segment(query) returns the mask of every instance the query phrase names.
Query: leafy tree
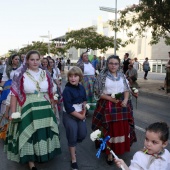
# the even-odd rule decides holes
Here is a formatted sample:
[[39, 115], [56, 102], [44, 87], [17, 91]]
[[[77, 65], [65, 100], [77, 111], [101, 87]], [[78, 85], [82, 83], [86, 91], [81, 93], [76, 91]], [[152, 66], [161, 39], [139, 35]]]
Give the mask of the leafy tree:
[[[67, 42], [66, 47], [68, 49], [72, 47], [76, 47], [74, 48], [78, 49], [80, 48], [89, 50], [90, 49], [95, 50], [100, 49], [102, 53], [108, 50], [108, 48], [114, 48], [114, 41], [113, 37], [109, 37], [101, 35], [97, 33], [94, 27], [89, 27], [87, 28], [83, 28], [79, 30], [75, 30], [66, 33], [66, 38]], [[121, 44], [121, 40], [119, 39], [117, 39], [117, 49], [119, 48]]]
[[25, 53], [25, 55], [28, 51], [32, 50], [36, 50], [39, 51], [41, 55], [46, 55], [44, 54], [48, 53], [48, 44], [43, 42], [37, 41], [33, 41], [32, 44], [27, 45], [27, 46], [22, 48], [19, 50], [19, 54]]
[[[117, 28], [115, 27], [115, 23], [114, 21], [110, 21], [110, 23], [113, 27], [114, 30], [125, 30], [129, 39], [127, 42], [129, 41], [133, 42], [137, 36], [142, 37], [144, 36], [147, 31], [151, 31], [152, 37], [150, 43], [151, 44], [155, 44], [159, 42], [161, 37], [165, 38], [165, 43], [170, 46], [170, 0], [141, 0], [139, 4], [137, 5], [133, 5], [128, 7], [123, 10], [119, 11], [120, 13], [120, 17], [118, 20], [117, 24]], [[135, 29], [132, 28], [136, 27], [135, 28]]]
[[8, 51], [8, 54], [9, 56], [13, 54], [18, 54], [18, 50], [14, 49], [12, 49]]

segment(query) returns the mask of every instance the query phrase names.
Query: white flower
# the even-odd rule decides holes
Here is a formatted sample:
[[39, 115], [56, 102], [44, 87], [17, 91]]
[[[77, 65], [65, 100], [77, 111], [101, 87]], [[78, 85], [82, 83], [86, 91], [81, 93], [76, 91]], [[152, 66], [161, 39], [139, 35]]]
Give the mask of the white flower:
[[97, 70], [95, 71], [98, 76], [99, 72], [99, 71]]
[[59, 77], [59, 80], [62, 80], [62, 77]]
[[85, 107], [87, 108], [88, 111], [90, 109], [90, 105], [88, 104], [87, 103]]
[[115, 98], [115, 93], [112, 93], [111, 96], [113, 98]]
[[21, 118], [21, 113], [17, 112], [13, 112], [15, 113], [12, 113], [11, 118], [14, 119]]
[[99, 129], [95, 131], [90, 134], [90, 137], [92, 141], [94, 141], [101, 137], [101, 131]]
[[0, 91], [4, 90], [2, 89], [4, 88], [0, 87]]
[[136, 89], [135, 88], [134, 93], [138, 93], [139, 91], [140, 90]]
[[132, 90], [136, 90], [135, 86], [134, 88], [133, 86]]
[[59, 95], [57, 94], [56, 94], [53, 96], [54, 100], [58, 100]]

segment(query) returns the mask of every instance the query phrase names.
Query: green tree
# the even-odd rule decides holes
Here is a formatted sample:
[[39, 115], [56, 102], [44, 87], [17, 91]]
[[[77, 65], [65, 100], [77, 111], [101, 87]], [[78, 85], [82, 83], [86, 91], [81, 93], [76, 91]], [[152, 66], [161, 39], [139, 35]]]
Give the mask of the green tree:
[[48, 44], [43, 42], [37, 41], [33, 41], [32, 44], [27, 45], [27, 46], [22, 48], [19, 50], [19, 54], [25, 53], [25, 55], [28, 51], [32, 50], [36, 50], [39, 51], [41, 55], [44, 55], [48, 53]]
[[[66, 33], [66, 38], [67, 42], [66, 47], [68, 49], [72, 47], [76, 47], [74, 48], [78, 49], [80, 48], [90, 50], [88, 49], [96, 50], [98, 49], [102, 51], [100, 52], [105, 52], [109, 49], [107, 48], [114, 48], [114, 41], [113, 37], [109, 37], [101, 35], [97, 33], [94, 27], [90, 27], [86, 28], [83, 28], [79, 30], [75, 30]], [[121, 40], [119, 39], [117, 39], [117, 49], [119, 48], [121, 44]]]
[[[150, 43], [151, 44], [155, 44], [159, 42], [161, 37], [165, 38], [165, 43], [170, 46], [170, 0], [141, 0], [139, 4], [137, 5], [133, 5], [128, 7], [123, 10], [119, 11], [120, 13], [120, 17], [118, 20], [117, 24], [117, 28], [115, 27], [115, 23], [114, 21], [110, 21], [110, 23], [113, 27], [113, 29], [126, 31], [126, 33], [129, 39], [126, 43], [133, 42], [136, 38], [137, 36], [142, 37], [144, 37], [145, 33], [149, 30], [151, 30], [152, 37]], [[132, 28], [136, 27], [135, 28], [135, 29]]]

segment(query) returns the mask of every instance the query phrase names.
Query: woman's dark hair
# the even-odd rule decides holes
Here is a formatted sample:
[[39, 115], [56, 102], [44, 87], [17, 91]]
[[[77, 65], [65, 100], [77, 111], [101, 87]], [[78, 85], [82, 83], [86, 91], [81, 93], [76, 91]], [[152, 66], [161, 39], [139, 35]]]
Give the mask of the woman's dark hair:
[[168, 123], [162, 122], [158, 122], [154, 123], [150, 125], [146, 128], [146, 131], [150, 131], [156, 133], [160, 133], [160, 140], [164, 142], [168, 141], [169, 135], [169, 128], [167, 124]]
[[51, 59], [48, 59], [53, 61], [53, 63], [55, 63], [54, 59], [50, 58]]
[[40, 59], [40, 53], [39, 52], [35, 50], [33, 50], [29, 51], [26, 55], [26, 60], [30, 60], [29, 59], [32, 54], [37, 54], [39, 57]]
[[106, 62], [108, 66], [108, 64], [110, 59], [117, 59], [120, 64], [120, 60], [119, 56], [113, 55], [112, 55], [108, 57]]

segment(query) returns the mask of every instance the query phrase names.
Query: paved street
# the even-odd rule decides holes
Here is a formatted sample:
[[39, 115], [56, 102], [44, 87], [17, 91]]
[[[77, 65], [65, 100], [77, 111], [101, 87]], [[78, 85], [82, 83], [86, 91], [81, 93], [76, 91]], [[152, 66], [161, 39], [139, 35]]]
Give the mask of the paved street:
[[[135, 100], [133, 101], [134, 107], [134, 114], [136, 127], [136, 131], [138, 142], [132, 145], [131, 152], [125, 154], [119, 157], [124, 159], [127, 164], [129, 165], [131, 159], [136, 151], [140, 150], [143, 146], [144, 136], [144, 129], [151, 123], [158, 121], [166, 121], [170, 127], [170, 117], [169, 113], [170, 107], [169, 102], [170, 104], [170, 99], [163, 97], [156, 97], [145, 93], [141, 93], [138, 99], [138, 105], [136, 110]], [[110, 166], [106, 164], [105, 155], [102, 153], [100, 159], [97, 159], [95, 155], [97, 150], [94, 147], [94, 143], [90, 140], [89, 136], [91, 132], [91, 124], [92, 112], [87, 119], [88, 134], [86, 138], [82, 143], [77, 146], [77, 159], [80, 170], [106, 170], [104, 169], [111, 170], [118, 170], [118, 168], [114, 166]], [[59, 127], [60, 131], [61, 144], [62, 150], [62, 154], [58, 156], [54, 159], [47, 163], [37, 164], [38, 170], [70, 170], [70, 158], [67, 146], [67, 141], [65, 135], [65, 129], [61, 123]], [[0, 159], [1, 161], [0, 170], [27, 170], [29, 169], [27, 165], [21, 165], [8, 160], [7, 161], [6, 155], [3, 151], [3, 143], [1, 139], [0, 144]], [[163, 78], [164, 75], [160, 74], [160, 79]], [[170, 150], [170, 143], [166, 149]], [[158, 80], [158, 76], [154, 75], [156, 76]]]

